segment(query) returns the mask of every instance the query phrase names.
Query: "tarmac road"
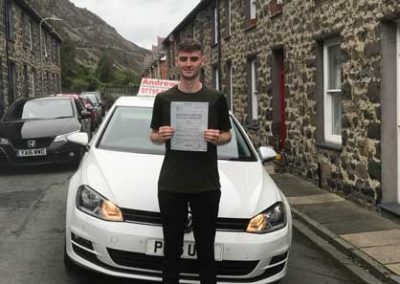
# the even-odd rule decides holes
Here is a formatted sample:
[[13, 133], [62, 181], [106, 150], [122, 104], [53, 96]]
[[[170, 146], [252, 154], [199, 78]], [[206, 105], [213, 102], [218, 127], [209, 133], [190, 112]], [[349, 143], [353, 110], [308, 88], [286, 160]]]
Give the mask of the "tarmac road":
[[[127, 280], [111, 278], [91, 273], [73, 275], [66, 272], [63, 265], [64, 228], [65, 224], [65, 204], [68, 181], [74, 169], [65, 168], [63, 169], [38, 169], [34, 169], [22, 172], [0, 173], [0, 284], [30, 284], [47, 283], [68, 284], [99, 283], [116, 284], [135, 283]], [[294, 230], [293, 243], [290, 258], [288, 275], [280, 283], [311, 284], [360, 283], [344, 267], [322, 251], [299, 232]]]

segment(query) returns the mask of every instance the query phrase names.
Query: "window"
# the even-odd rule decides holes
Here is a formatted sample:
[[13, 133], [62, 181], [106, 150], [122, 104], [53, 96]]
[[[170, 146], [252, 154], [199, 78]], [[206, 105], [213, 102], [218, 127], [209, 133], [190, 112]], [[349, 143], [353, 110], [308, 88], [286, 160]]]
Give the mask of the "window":
[[250, 1], [250, 19], [255, 19], [256, 17], [256, 0], [247, 0]]
[[7, 35], [9, 40], [14, 40], [15, 38], [14, 20], [13, 9], [13, 3], [11, 0], [7, 0], [7, 17], [6, 19], [7, 23], [6, 27]]
[[219, 70], [217, 66], [214, 66], [213, 69], [213, 77], [214, 87], [216, 90], [220, 90], [219, 77]]
[[30, 21], [28, 21], [28, 25], [27, 29], [28, 35], [28, 45], [30, 50], [33, 50], [33, 31], [32, 22]]
[[283, 8], [283, 0], [271, 0], [269, 7], [270, 11], [270, 17], [273, 17], [282, 14]]
[[[116, 151], [136, 153], [142, 153], [164, 155], [165, 151], [165, 146], [153, 144], [148, 138], [149, 131], [148, 126], [150, 123], [152, 112], [151, 108], [132, 106], [120, 106], [115, 109], [110, 118], [109, 122], [104, 129], [100, 136], [101, 138], [97, 146], [100, 149], [107, 151]], [[245, 135], [238, 126], [237, 122], [231, 119], [232, 131], [232, 138], [230, 142], [222, 146], [218, 146], [218, 160], [244, 161], [255, 161], [256, 158], [253, 152], [249, 147], [249, 143]], [[126, 131], [127, 128], [133, 131]]]
[[323, 50], [323, 55], [324, 77], [323, 81], [324, 91], [324, 141], [336, 144], [342, 144], [341, 133], [341, 118], [342, 114], [341, 101], [341, 55], [340, 42], [337, 40], [329, 40], [324, 43]]
[[214, 7], [214, 27], [213, 31], [214, 35], [214, 44], [217, 44], [219, 39], [218, 36], [219, 25], [218, 22], [219, 21], [218, 16], [218, 7]]
[[256, 76], [256, 58], [250, 58], [248, 62], [248, 95], [249, 101], [248, 99], [249, 105], [248, 103], [249, 109], [249, 117], [252, 121], [257, 120], [258, 116], [258, 104], [257, 95], [256, 84], [257, 80]]

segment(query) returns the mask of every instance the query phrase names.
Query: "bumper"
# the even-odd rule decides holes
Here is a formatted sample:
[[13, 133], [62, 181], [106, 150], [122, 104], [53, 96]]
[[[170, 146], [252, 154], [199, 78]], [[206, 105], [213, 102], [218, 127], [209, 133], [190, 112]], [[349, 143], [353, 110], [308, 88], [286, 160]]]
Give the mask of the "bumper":
[[[161, 281], [161, 269], [162, 257], [146, 255], [146, 239], [162, 239], [162, 227], [122, 222], [107, 222], [90, 216], [74, 208], [67, 212], [66, 247], [68, 256], [76, 263], [88, 269], [113, 276], [154, 281]], [[217, 262], [218, 268], [218, 283], [246, 283], [261, 284], [274, 282], [286, 276], [288, 257], [291, 239], [291, 229], [289, 225], [278, 231], [262, 235], [239, 232], [229, 232], [217, 231], [215, 244], [222, 244], [223, 248], [222, 260]], [[184, 259], [182, 263], [182, 270], [180, 283], [199, 283], [198, 277], [193, 264], [193, 260]], [[193, 234], [185, 234], [185, 241], [194, 241]]]
[[66, 143], [62, 145], [57, 145], [46, 148], [46, 156], [18, 157], [16, 154], [18, 149], [16, 149], [9, 147], [0, 147], [0, 166], [5, 167], [14, 167], [35, 166], [39, 165], [60, 164], [67, 164], [71, 163], [76, 162], [80, 159], [81, 146], [70, 143]]

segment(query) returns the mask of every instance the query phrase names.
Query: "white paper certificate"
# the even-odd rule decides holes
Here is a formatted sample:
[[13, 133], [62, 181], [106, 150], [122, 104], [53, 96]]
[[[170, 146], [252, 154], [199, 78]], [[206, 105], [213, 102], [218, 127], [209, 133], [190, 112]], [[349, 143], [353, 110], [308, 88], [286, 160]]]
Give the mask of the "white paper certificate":
[[171, 126], [176, 130], [171, 140], [171, 150], [190, 151], [196, 151], [203, 152], [207, 151], [207, 143], [204, 139], [204, 132], [208, 126], [208, 102], [171, 102]]

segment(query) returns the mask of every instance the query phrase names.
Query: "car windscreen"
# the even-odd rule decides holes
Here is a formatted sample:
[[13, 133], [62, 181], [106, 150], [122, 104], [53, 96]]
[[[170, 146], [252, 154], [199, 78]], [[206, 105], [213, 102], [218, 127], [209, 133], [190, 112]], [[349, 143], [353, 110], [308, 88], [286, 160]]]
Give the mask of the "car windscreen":
[[[151, 131], [150, 124], [152, 113], [152, 109], [147, 107], [135, 107], [121, 106], [116, 108], [108, 122], [106, 127], [102, 134], [97, 147], [101, 149], [117, 151], [151, 154], [164, 154], [166, 146], [153, 144], [150, 140], [149, 137]], [[235, 122], [231, 119], [232, 125], [232, 139], [230, 143], [222, 146], [218, 146], [218, 158], [221, 159], [247, 161], [252, 161], [256, 160], [255, 156], [243, 134], [237, 126]]]
[[98, 103], [98, 101], [95, 95], [91, 94], [84, 94], [86, 95], [81, 95], [81, 96], [90, 100], [90, 101], [93, 105], [97, 105]]
[[11, 107], [5, 118], [5, 121], [27, 120], [46, 119], [69, 118], [74, 116], [73, 108], [70, 99], [35, 99], [33, 100], [26, 100], [18, 101], [14, 104]]

